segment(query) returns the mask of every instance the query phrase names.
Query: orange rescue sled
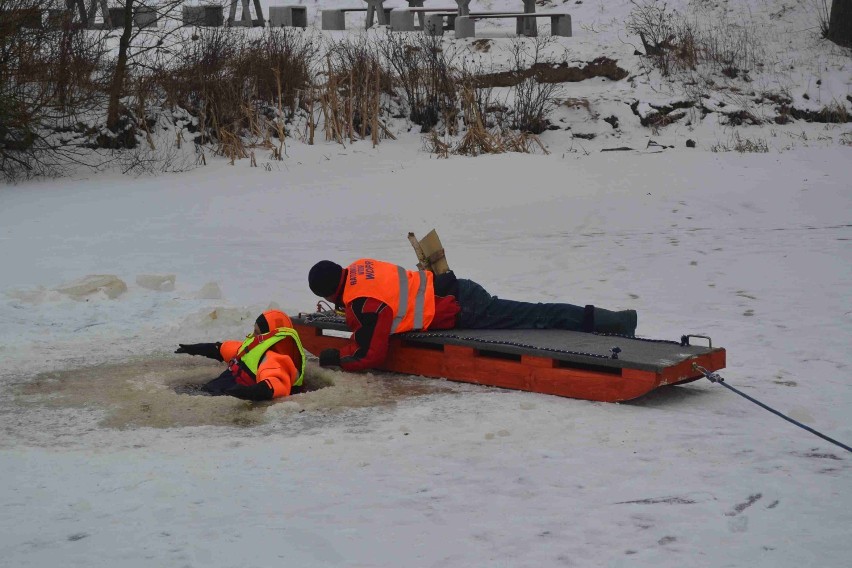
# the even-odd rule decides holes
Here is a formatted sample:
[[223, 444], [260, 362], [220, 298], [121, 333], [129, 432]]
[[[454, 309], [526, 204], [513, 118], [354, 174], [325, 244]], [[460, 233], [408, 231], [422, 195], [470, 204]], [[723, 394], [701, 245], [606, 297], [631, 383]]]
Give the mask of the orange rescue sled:
[[[595, 401], [616, 402], [634, 399], [664, 385], [681, 384], [702, 378], [702, 373], [694, 369], [693, 363], [713, 372], [726, 366], [726, 353], [723, 348], [713, 347], [710, 339], [704, 336], [685, 335], [679, 342], [557, 330], [474, 330], [455, 329], [398, 334], [391, 337], [389, 353], [382, 370]], [[348, 341], [349, 331], [341, 316], [324, 312], [297, 315], [291, 318], [305, 349], [316, 356], [325, 348], [340, 348]], [[690, 338], [706, 338], [708, 346], [690, 345]]]

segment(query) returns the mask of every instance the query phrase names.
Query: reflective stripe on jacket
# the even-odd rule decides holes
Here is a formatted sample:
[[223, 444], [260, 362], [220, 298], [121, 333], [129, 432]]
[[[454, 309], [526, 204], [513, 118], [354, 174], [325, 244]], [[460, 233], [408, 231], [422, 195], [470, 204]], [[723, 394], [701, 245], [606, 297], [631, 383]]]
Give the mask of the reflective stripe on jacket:
[[301, 357], [301, 364], [298, 370], [299, 376], [292, 386], [301, 386], [303, 381], [306, 356], [297, 332], [290, 328], [279, 328], [272, 333], [255, 337], [251, 335], [246, 338], [231, 364], [232, 372], [235, 366], [239, 366], [242, 370], [247, 371], [251, 374], [252, 379], [256, 378], [261, 360], [268, 350], [281, 341], [290, 338], [295, 342]]
[[435, 300], [433, 280], [433, 273], [428, 271], [410, 271], [400, 266], [391, 263], [370, 259], [358, 259], [349, 266], [343, 297], [344, 303], [348, 304], [355, 299], [361, 297], [374, 298], [388, 305], [395, 315], [390, 333], [401, 333], [414, 330], [423, 330], [428, 328], [434, 317], [435, 311]]

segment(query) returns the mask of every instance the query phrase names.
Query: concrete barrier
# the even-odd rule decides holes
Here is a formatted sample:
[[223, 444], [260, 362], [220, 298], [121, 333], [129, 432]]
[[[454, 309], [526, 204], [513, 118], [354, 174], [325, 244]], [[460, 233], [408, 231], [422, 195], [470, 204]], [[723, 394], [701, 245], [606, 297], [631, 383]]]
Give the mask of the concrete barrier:
[[108, 8], [109, 17], [111, 28], [124, 28], [124, 15], [125, 11], [124, 7], [114, 7], [112, 8]]
[[[433, 8], [425, 8], [420, 5], [407, 8], [395, 8], [391, 9], [389, 21], [389, 27], [390, 31], [414, 31], [418, 29], [415, 24], [415, 14], [418, 18], [420, 23], [421, 29], [426, 30], [426, 17], [431, 13], [439, 12], [458, 14], [458, 9], [453, 7]], [[411, 2], [418, 2], [422, 5], [422, 0], [408, 0]]]
[[182, 13], [184, 25], [216, 27], [221, 27], [224, 23], [224, 11], [222, 6], [182, 6]]
[[516, 18], [516, 31], [518, 35], [536, 35], [537, 31], [531, 24], [537, 18], [550, 18], [551, 24], [551, 36], [572, 37], [572, 31], [571, 15], [565, 13], [512, 13], [490, 12], [479, 12], [456, 18], [455, 23], [455, 39], [470, 38], [475, 37], [475, 24], [476, 20], [489, 19]]
[[307, 28], [307, 9], [305, 6], [293, 5], [288, 6], [269, 6], [269, 17], [270, 27], [292, 27]]
[[139, 6], [134, 9], [134, 22], [138, 28], [157, 27], [158, 23], [158, 16], [156, 7], [150, 6]]
[[[321, 14], [322, 30], [342, 30], [346, 29], [345, 24], [345, 12], [366, 12], [367, 16], [365, 28], [369, 28], [372, 24], [370, 8], [342, 8], [340, 9], [330, 9], [322, 10]], [[384, 15], [378, 19], [381, 25], [383, 20], [388, 23], [392, 8], [383, 8], [380, 13]]]

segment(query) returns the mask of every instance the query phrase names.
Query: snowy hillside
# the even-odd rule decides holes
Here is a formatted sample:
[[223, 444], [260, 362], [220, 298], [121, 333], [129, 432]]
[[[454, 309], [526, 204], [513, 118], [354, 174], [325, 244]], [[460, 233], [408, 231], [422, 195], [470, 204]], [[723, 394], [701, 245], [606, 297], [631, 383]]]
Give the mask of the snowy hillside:
[[[840, 114], [844, 122], [852, 112], [852, 63], [848, 51], [819, 38], [821, 0], [706, 1], [684, 0], [645, 2], [626, 0], [544, 0], [537, 2], [537, 12], [568, 12], [572, 16], [573, 38], [555, 37], [544, 51], [543, 61], [591, 71], [589, 79], [563, 83], [557, 94], [562, 103], [553, 113], [553, 123], [562, 130], [548, 132], [543, 138], [551, 150], [580, 152], [627, 146], [640, 149], [651, 140], [658, 144], [682, 147], [691, 139], [705, 149], [730, 150], [744, 141], [775, 150], [836, 143], [849, 143], [849, 127], [824, 122], [819, 113]], [[694, 69], [678, 69], [675, 61], [667, 77], [644, 56], [646, 49], [630, 23], [643, 22], [642, 8], [659, 8], [674, 23], [688, 26], [703, 46], [712, 48], [711, 63], [698, 64]], [[512, 65], [511, 45], [515, 23], [512, 19], [485, 20], [477, 24], [477, 39], [454, 40], [452, 31], [445, 34], [445, 49], [463, 51], [465, 60], [475, 59], [490, 67], [510, 69]], [[312, 27], [319, 30], [321, 10], [338, 7], [364, 7], [360, 0], [305, 2]], [[472, 0], [471, 11], [520, 11], [523, 7], [522, 0]], [[381, 34], [381, 27], [363, 31], [364, 14], [347, 14], [347, 33]], [[602, 58], [611, 61], [623, 78], [613, 81], [611, 75], [596, 77], [592, 63]], [[548, 35], [550, 23], [542, 18], [538, 24], [541, 35]], [[387, 0], [385, 7], [408, 6], [404, 0]], [[453, 5], [430, 0], [425, 6]], [[327, 37], [338, 38], [342, 32], [327, 32]]]

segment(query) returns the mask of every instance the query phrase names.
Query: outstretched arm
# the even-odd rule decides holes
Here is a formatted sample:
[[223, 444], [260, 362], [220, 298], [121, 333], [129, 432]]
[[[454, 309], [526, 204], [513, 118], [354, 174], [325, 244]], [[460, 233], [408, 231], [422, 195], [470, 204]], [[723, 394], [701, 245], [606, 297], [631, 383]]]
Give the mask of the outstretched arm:
[[223, 361], [220, 351], [221, 343], [198, 343], [196, 344], [179, 344], [179, 348], [175, 350], [175, 353], [185, 353], [191, 355], [198, 355], [207, 357], [219, 361]]

